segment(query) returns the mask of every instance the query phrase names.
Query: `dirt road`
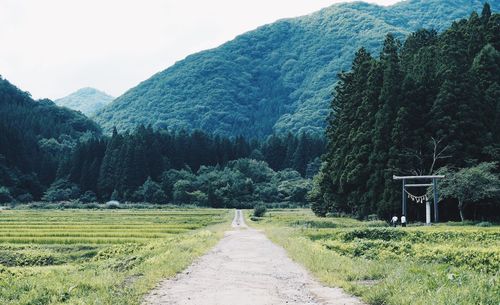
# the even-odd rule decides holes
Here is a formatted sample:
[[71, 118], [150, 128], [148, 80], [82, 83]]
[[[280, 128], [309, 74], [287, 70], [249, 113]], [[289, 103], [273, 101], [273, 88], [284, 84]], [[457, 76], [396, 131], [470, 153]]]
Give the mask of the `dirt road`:
[[294, 305], [323, 305], [330, 304], [357, 305], [362, 303], [355, 298], [347, 295], [340, 289], [324, 287], [312, 278], [305, 269], [291, 260], [283, 249], [272, 243], [262, 232], [247, 227], [241, 211], [236, 211], [232, 225], [234, 230], [226, 232], [225, 236], [212, 251], [202, 257], [185, 271], [172, 279], [161, 282], [144, 300], [144, 304], [201, 305], [279, 305], [283, 304]]

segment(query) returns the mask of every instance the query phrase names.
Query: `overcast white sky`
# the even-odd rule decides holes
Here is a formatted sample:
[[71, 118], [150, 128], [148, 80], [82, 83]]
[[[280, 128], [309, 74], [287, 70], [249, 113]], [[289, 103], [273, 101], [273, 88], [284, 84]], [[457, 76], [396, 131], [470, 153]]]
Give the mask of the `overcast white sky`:
[[[247, 31], [282, 18], [304, 15], [339, 2], [347, 2], [340, 0], [173, 0], [0, 0], [0, 75], [37, 98], [47, 97], [53, 99], [62, 97], [82, 87], [91, 86], [116, 96], [192, 53], [217, 46]], [[389, 5], [400, 0], [375, 0], [366, 2]]]

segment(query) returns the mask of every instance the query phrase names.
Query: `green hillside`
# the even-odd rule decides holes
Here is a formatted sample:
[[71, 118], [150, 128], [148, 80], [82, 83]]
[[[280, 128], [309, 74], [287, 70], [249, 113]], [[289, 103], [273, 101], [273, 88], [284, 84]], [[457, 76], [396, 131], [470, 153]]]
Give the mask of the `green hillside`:
[[[120, 130], [132, 129], [138, 124], [151, 124], [156, 128], [183, 129], [198, 129], [224, 135], [241, 135], [249, 137], [265, 137], [274, 131], [279, 133], [290, 132], [299, 133], [303, 131], [323, 134], [329, 104], [338, 73], [349, 68], [355, 52], [361, 45], [374, 53], [378, 52], [386, 34], [390, 32], [401, 39], [412, 31], [422, 28], [444, 29], [454, 20], [468, 16], [474, 10], [480, 11], [484, 1], [476, 0], [409, 0], [386, 8], [360, 2], [335, 5], [310, 15], [298, 18], [281, 20], [244, 34], [217, 48], [192, 55], [150, 78], [131, 89], [97, 114], [95, 120], [109, 132], [114, 125]], [[500, 7], [500, 0], [489, 1], [494, 11]]]
[[[22, 201], [28, 201], [39, 198], [45, 186], [51, 183], [55, 177], [58, 169], [59, 162], [70, 153], [80, 140], [92, 138], [101, 134], [100, 127], [82, 114], [75, 111], [56, 106], [51, 100], [33, 100], [29, 94], [20, 90], [6, 80], [0, 77], [0, 198], [5, 202], [9, 202], [8, 197]], [[7, 194], [5, 187], [10, 190]]]
[[80, 89], [73, 93], [65, 97], [58, 99], [54, 101], [57, 105], [69, 108], [75, 110], [79, 111], [88, 116], [95, 114], [96, 112], [104, 107], [111, 102], [115, 98], [103, 92], [96, 89], [87, 87]]

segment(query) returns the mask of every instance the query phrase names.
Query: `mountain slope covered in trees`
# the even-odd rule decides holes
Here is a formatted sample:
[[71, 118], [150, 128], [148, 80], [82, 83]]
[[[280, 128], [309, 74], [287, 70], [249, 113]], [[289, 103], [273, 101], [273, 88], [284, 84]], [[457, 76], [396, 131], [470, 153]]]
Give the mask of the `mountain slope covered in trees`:
[[65, 97], [58, 99], [54, 101], [58, 106], [66, 107], [75, 110], [79, 111], [88, 116], [91, 116], [111, 102], [114, 98], [106, 93], [90, 87], [85, 87], [87, 88], [82, 88], [71, 94]]
[[242, 204], [251, 205], [256, 201], [276, 202], [283, 201], [305, 202], [305, 195], [310, 188], [310, 179], [320, 168], [319, 156], [324, 152], [324, 139], [305, 134], [300, 135], [272, 136], [263, 142], [249, 141], [241, 137], [230, 138], [210, 135], [197, 130], [191, 133], [183, 132], [154, 131], [151, 127], [138, 126], [133, 132], [115, 133], [110, 137], [102, 136], [100, 127], [80, 112], [57, 106], [50, 100], [33, 100], [29, 94], [20, 90], [6, 80], [0, 78], [0, 204], [28, 202], [40, 200], [56, 202], [70, 200], [90, 201], [116, 199], [135, 202], [140, 201], [159, 203], [173, 202], [181, 204], [188, 203], [218, 207], [234, 207]]
[[3, 196], [9, 196], [20, 201], [29, 201], [35, 199], [39, 199], [44, 188], [53, 181], [56, 176], [60, 159], [69, 154], [80, 140], [88, 139], [101, 134], [100, 127], [81, 113], [56, 106], [51, 100], [42, 100], [34, 101], [28, 93], [22, 91], [4, 79], [0, 78], [0, 186]]
[[[447, 168], [455, 169], [475, 167], [472, 171], [478, 173], [481, 169], [494, 170], [496, 174], [484, 172], [484, 177], [497, 175], [500, 153], [500, 14], [493, 14], [486, 4], [481, 14], [473, 13], [470, 18], [455, 22], [442, 35], [430, 30], [420, 30], [410, 35], [401, 47], [393, 35], [387, 35], [379, 56], [372, 56], [364, 47], [356, 52], [351, 71], [341, 74], [332, 105], [332, 112], [327, 131], [328, 142], [324, 165], [320, 174], [315, 178], [316, 184], [311, 196], [314, 202], [313, 209], [320, 216], [330, 212], [342, 212], [364, 217], [374, 213], [387, 220], [393, 215], [401, 215], [401, 185], [392, 181], [392, 175], [422, 175], [433, 174]], [[468, 211], [459, 206], [462, 219], [472, 212], [474, 216], [491, 217], [498, 216], [500, 189], [479, 175], [467, 184], [472, 186], [476, 183], [492, 189], [484, 196], [471, 194], [481, 191], [479, 187], [462, 186], [463, 190], [454, 189], [452, 193], [463, 192], [475, 200], [474, 210]], [[447, 218], [458, 215], [457, 205], [453, 200], [440, 202], [440, 213]], [[417, 203], [409, 203], [409, 215], [412, 220], [424, 214], [424, 205]], [[425, 195], [426, 189], [409, 189], [416, 196]], [[445, 170], [447, 177], [453, 171]], [[447, 190], [452, 189], [447, 182]]]
[[[466, 17], [473, 11], [482, 9], [482, 0], [410, 0], [388, 7], [382, 7], [360, 2], [335, 5], [304, 17], [282, 20], [247, 33], [217, 48], [192, 55], [138, 85], [127, 92], [97, 114], [95, 118], [109, 133], [114, 125], [121, 131], [134, 128], [139, 124], [152, 124], [154, 128], [198, 129], [223, 135], [242, 135], [246, 137], [265, 137], [274, 131], [280, 133], [292, 132], [298, 134], [304, 131], [323, 134], [329, 103], [339, 71], [348, 69], [354, 53], [361, 46], [372, 52], [378, 52], [385, 35], [389, 32], [400, 38], [419, 28], [433, 28], [439, 31], [448, 26], [453, 20]], [[496, 0], [491, 2], [493, 10], [500, 9], [500, 1]]]
[[54, 202], [74, 200], [85, 202], [114, 199], [136, 202], [143, 201], [155, 203], [173, 202], [180, 204], [188, 203], [216, 207], [252, 206], [256, 201], [275, 202], [296, 202], [305, 203], [305, 196], [311, 185], [310, 179], [320, 168], [319, 156], [324, 152], [324, 138], [305, 134], [295, 136], [291, 134], [280, 136], [273, 135], [263, 142], [249, 141], [240, 136], [231, 138], [206, 134], [200, 131], [188, 132], [155, 131], [150, 127], [138, 126], [133, 132], [115, 133], [110, 137], [102, 136], [99, 126], [80, 112], [57, 106], [50, 100], [34, 101], [29, 94], [20, 90], [4, 79], [0, 79], [0, 204], [9, 203], [13, 204], [41, 200]]

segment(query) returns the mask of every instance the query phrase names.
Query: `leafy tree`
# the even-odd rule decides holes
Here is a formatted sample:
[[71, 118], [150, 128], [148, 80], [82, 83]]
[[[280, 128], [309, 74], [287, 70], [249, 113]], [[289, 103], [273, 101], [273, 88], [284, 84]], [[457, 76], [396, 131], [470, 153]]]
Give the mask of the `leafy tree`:
[[328, 212], [332, 210], [327, 204], [324, 199], [323, 188], [321, 184], [324, 183], [325, 176], [324, 175], [324, 171], [320, 170], [320, 171], [313, 179], [312, 186], [311, 190], [307, 193], [307, 199], [311, 206], [311, 208], [315, 215], [322, 217], [325, 217]]
[[135, 194], [136, 200], [146, 202], [155, 203], [159, 203], [163, 204], [167, 202], [167, 198], [165, 194], [158, 183], [154, 182], [149, 176], [148, 178], [141, 187], [137, 190]]
[[265, 205], [263, 204], [258, 204], [254, 207], [253, 216], [258, 217], [263, 217], [265, 214], [267, 210]]
[[208, 195], [201, 191], [198, 190], [187, 194], [191, 197], [190, 202], [198, 206], [208, 206]]
[[185, 203], [220, 208], [251, 208], [258, 202], [272, 203], [279, 202], [286, 202], [303, 205], [305, 201], [305, 196], [311, 187], [310, 181], [304, 178], [296, 171], [289, 169], [277, 172], [269, 168], [265, 162], [248, 159], [239, 159], [228, 163], [225, 167], [215, 166], [203, 166], [194, 174], [185, 170], [169, 170], [162, 175], [162, 186], [172, 190], [174, 203], [181, 204]]
[[439, 188], [439, 192], [441, 199], [448, 198], [452, 198], [458, 200], [458, 204], [461, 220], [465, 221], [465, 209], [470, 204], [476, 203], [484, 199], [498, 200], [500, 193], [500, 179], [498, 173], [495, 172], [497, 165], [496, 163], [481, 163], [476, 166], [460, 169], [457, 171], [450, 170], [447, 166], [442, 168], [437, 173], [445, 175], [445, 179], [440, 180]]
[[247, 159], [241, 159], [233, 161], [228, 163], [227, 167], [238, 171], [244, 175], [252, 180], [253, 182], [258, 183], [270, 181], [274, 173], [268, 166], [266, 162]]
[[265, 158], [261, 151], [257, 149], [255, 149], [250, 153], [249, 158], [254, 160], [263, 161]]
[[166, 171], [162, 174], [161, 183], [162, 190], [163, 190], [168, 198], [173, 199], [173, 193], [174, 185], [176, 182], [181, 180], [192, 181], [195, 179], [195, 175], [191, 172], [187, 170], [177, 170], [171, 169], [167, 171]]
[[311, 183], [309, 179], [303, 179], [299, 172], [291, 169], [286, 169], [282, 171], [276, 172], [272, 180], [272, 184], [277, 186], [278, 196], [279, 201], [290, 202], [294, 202], [298, 203], [303, 206], [306, 201], [306, 194], [310, 191], [311, 187]]
[[97, 197], [95, 193], [92, 191], [87, 191], [81, 195], [79, 199], [80, 202], [87, 203], [95, 202], [97, 201]]
[[78, 199], [80, 194], [80, 190], [76, 184], [72, 183], [66, 179], [59, 179], [54, 181], [44, 194], [42, 200], [51, 202], [66, 201], [64, 200]]
[[178, 181], [174, 183], [173, 190], [173, 202], [177, 204], [187, 204], [191, 203], [191, 198], [189, 194], [193, 189], [192, 184], [190, 181], [186, 180], [178, 180]]
[[14, 199], [12, 197], [8, 188], [1, 186], [0, 189], [0, 203], [2, 204], [12, 202]]

